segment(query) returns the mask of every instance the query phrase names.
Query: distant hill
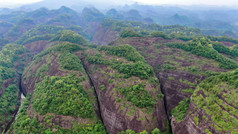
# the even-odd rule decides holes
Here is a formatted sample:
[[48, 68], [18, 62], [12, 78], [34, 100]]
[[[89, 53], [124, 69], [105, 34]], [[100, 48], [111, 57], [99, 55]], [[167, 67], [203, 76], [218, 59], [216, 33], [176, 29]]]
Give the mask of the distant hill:
[[96, 7], [100, 9], [108, 9], [113, 6], [123, 5], [133, 3], [133, 1], [131, 0], [119, 0], [121, 1], [107, 0], [108, 1], [100, 0], [95, 1], [93, 0], [66, 0], [68, 1], [60, 0], [43, 0], [43, 1], [32, 4], [26, 5], [22, 7], [22, 8], [37, 9], [40, 7], [45, 7], [51, 9], [56, 9], [62, 6], [66, 6], [74, 9], [78, 11], [81, 11], [85, 6]]
[[[63, 6], [68, 7], [80, 13], [84, 10], [85, 7], [98, 9], [98, 10], [111, 18], [121, 20], [125, 20], [138, 21], [148, 23], [156, 23], [162, 25], [180, 25], [189, 27], [193, 27], [201, 29], [203, 33], [207, 35], [211, 35], [220, 36], [227, 35], [234, 38], [238, 38], [238, 29], [237, 25], [238, 21], [238, 10], [236, 9], [226, 7], [206, 6], [202, 5], [194, 6], [186, 6], [164, 5], [142, 5], [138, 3], [133, 4], [133, 0], [122, 0], [118, 1], [108, 0], [109, 1], [101, 0], [93, 1], [95, 0], [79, 0], [81, 1], [73, 0], [64, 1], [62, 0], [45, 0], [32, 4], [22, 6], [19, 10], [24, 11], [33, 11], [43, 7], [49, 9], [57, 9]], [[1, 9], [0, 14], [5, 14], [16, 10], [5, 9]]]

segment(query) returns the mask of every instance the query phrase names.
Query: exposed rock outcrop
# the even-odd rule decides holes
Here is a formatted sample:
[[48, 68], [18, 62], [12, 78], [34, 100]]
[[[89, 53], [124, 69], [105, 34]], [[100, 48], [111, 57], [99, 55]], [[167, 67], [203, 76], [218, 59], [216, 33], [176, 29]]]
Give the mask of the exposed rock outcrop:
[[[158, 99], [158, 95], [161, 93], [158, 81], [154, 76], [149, 77], [148, 80], [133, 76], [126, 78], [123, 77], [124, 73], [119, 73], [117, 70], [112, 68], [112, 66], [89, 62], [88, 59], [92, 56], [99, 53], [103, 55], [102, 60], [115, 60], [120, 61], [125, 63], [129, 63], [133, 64], [133, 62], [129, 61], [124, 58], [111, 55], [107, 55], [102, 51], [93, 50], [95, 51], [88, 51], [83, 55], [87, 55], [85, 59], [83, 56], [83, 61], [85, 65], [87, 71], [95, 87], [97, 93], [100, 106], [101, 115], [105, 126], [108, 132], [114, 134], [130, 129], [139, 132], [146, 130], [150, 132], [156, 128], [158, 128], [162, 131], [166, 131], [166, 122], [167, 118], [164, 105], [163, 97]], [[139, 84], [145, 84], [145, 90], [152, 96], [149, 98], [156, 98], [156, 102], [154, 106], [141, 108], [137, 106], [127, 99], [126, 95], [119, 91], [122, 88], [136, 87]], [[138, 94], [134, 91], [131, 91], [127, 94], [134, 95]], [[156, 80], [155, 83], [148, 82], [152, 80]], [[132, 51], [131, 53], [136, 53]]]
[[[166, 106], [168, 115], [172, 122], [172, 129], [174, 133], [179, 133], [183, 134], [188, 133], [192, 134], [197, 133], [204, 133], [205, 129], [202, 128], [208, 127], [205, 120], [203, 124], [199, 125], [194, 124], [193, 115], [192, 117], [188, 114], [184, 120], [182, 124], [176, 123], [175, 118], [171, 114], [172, 110], [178, 106], [180, 102], [186, 98], [190, 98], [193, 92], [197, 85], [207, 77], [209, 73], [205, 72], [223, 72], [228, 71], [219, 67], [217, 61], [211, 60], [198, 56], [192, 54], [178, 49], [170, 48], [164, 45], [165, 43], [170, 42], [174, 42], [174, 41], [178, 42], [178, 40], [168, 40], [160, 38], [161, 37], [155, 38], [139, 38], [133, 37], [135, 38], [118, 39], [120, 40], [115, 41], [113, 45], [125, 44], [129, 44], [133, 46], [144, 55], [148, 63], [154, 68], [156, 75], [159, 79], [162, 86], [162, 90], [165, 96]], [[195, 107], [192, 102], [190, 106], [190, 111]], [[199, 112], [199, 117], [203, 117], [203, 112]]]
[[173, 132], [176, 134], [197, 134], [214, 133], [218, 134], [227, 133], [235, 133], [238, 131], [238, 127], [237, 122], [238, 122], [237, 109], [238, 111], [237, 102], [237, 88], [238, 88], [237, 81], [238, 70], [226, 73], [213, 77], [209, 78], [201, 83], [196, 89], [192, 97], [191, 96], [192, 103], [191, 101], [190, 106], [186, 116], [183, 121], [177, 121], [176, 118], [173, 118], [171, 124], [172, 124]]
[[97, 31], [94, 36], [93, 39], [93, 41], [92, 42], [99, 45], [106, 45], [115, 40], [119, 37], [119, 33], [117, 31], [113, 31], [109, 29], [111, 28], [106, 28], [100, 25], [97, 30]]
[[[100, 120], [100, 114], [99, 110], [96, 96], [93, 88], [80, 60], [73, 52], [80, 50], [81, 48], [79, 45], [66, 42], [59, 44], [44, 51], [34, 58], [33, 62], [28, 66], [23, 75], [22, 84], [22, 88], [23, 92], [27, 95], [32, 94], [32, 97], [28, 98], [29, 103], [25, 108], [27, 113], [20, 113], [20, 116], [17, 120], [15, 126], [11, 128], [11, 133], [14, 133], [20, 129], [22, 129], [16, 124], [21, 121], [21, 118], [25, 118], [22, 115], [26, 114], [30, 121], [28, 122], [33, 122], [36, 118], [39, 125], [33, 127], [30, 131], [34, 133], [37, 132], [38, 126], [45, 126], [39, 129], [48, 129], [53, 132], [67, 132], [72, 132], [76, 129], [80, 129], [80, 131], [91, 131], [90, 127], [95, 131], [105, 131]], [[53, 106], [52, 102], [53, 103], [59, 105], [58, 111], [56, 111], [48, 106], [50, 105]], [[42, 93], [42, 89], [49, 93], [46, 94]], [[60, 91], [49, 95], [47, 94], [54, 92], [56, 90]], [[35, 105], [40, 105], [41, 101], [43, 106], [39, 107]], [[62, 96], [66, 98], [59, 98], [56, 96]], [[62, 102], [64, 109], [60, 108]], [[82, 109], [84, 110], [75, 110], [75, 108]], [[68, 98], [68, 100], [63, 101], [61, 100]], [[42, 107], [49, 107], [45, 109]], [[42, 101], [41, 98], [45, 98]], [[76, 98], [73, 100], [70, 98]], [[47, 100], [47, 103], [43, 102]], [[51, 86], [48, 84], [51, 83]]]

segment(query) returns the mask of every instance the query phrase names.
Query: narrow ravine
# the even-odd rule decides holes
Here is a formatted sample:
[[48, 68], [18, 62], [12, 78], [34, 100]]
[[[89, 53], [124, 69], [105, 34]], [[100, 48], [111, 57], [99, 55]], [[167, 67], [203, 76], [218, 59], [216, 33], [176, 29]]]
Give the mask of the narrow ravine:
[[22, 85], [21, 87], [22, 78], [21, 80], [22, 76], [23, 75], [19, 74], [19, 88], [20, 92], [19, 96], [20, 98], [19, 97], [20, 101], [20, 106], [16, 109], [13, 119], [9, 122], [4, 131], [4, 134], [8, 134], [7, 133], [10, 128], [12, 124], [17, 118], [20, 112], [20, 110], [22, 106], [23, 101], [25, 98], [25, 96], [22, 90]]
[[86, 67], [85, 66], [84, 61], [81, 57], [80, 60], [82, 61], [83, 67], [89, 79], [90, 83], [93, 88], [97, 99], [98, 109], [98, 114], [100, 115], [98, 115], [104, 126], [104, 124], [103, 119], [101, 115], [101, 112], [100, 103], [98, 99], [98, 94], [95, 88], [94, 83], [90, 76]]
[[169, 125], [170, 133], [173, 134], [172, 129], [171, 122], [171, 118], [170, 118], [167, 106], [166, 95], [165, 91], [164, 90], [163, 83], [162, 85], [161, 80], [159, 76], [157, 78], [159, 79], [161, 91], [163, 93], [164, 97], [163, 100], [164, 98], [164, 106], [166, 113]]
[[15, 120], [18, 118], [20, 111], [21, 108], [24, 100], [25, 98], [24, 94], [22, 92], [21, 94], [20, 105], [17, 113], [15, 117]]

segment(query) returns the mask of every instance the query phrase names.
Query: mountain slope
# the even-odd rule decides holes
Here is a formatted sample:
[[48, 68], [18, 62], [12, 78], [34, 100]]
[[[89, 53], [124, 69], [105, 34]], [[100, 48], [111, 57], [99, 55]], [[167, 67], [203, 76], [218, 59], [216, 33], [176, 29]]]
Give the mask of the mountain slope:
[[105, 126], [109, 133], [116, 133], [130, 129], [139, 132], [146, 130], [150, 132], [156, 128], [159, 128], [162, 132], [166, 131], [166, 121], [167, 120], [165, 110], [164, 108], [163, 95], [161, 91], [158, 79], [155, 76], [152, 67], [148, 65], [142, 56], [132, 47], [128, 45], [113, 47], [103, 47], [98, 50], [89, 50], [85, 52], [86, 58], [83, 60], [87, 71], [95, 86], [99, 101], [101, 111], [101, 115]]
[[[24, 47], [19, 45], [13, 44], [7, 44], [0, 52], [0, 133], [4, 132], [5, 128], [9, 127], [9, 123], [13, 120], [19, 106], [20, 100], [20, 88], [19, 84], [21, 80], [20, 81], [20, 76], [23, 70], [22, 69], [26, 63], [27, 62], [29, 62], [28, 58], [30, 58], [25, 54], [28, 50]], [[18, 58], [21, 57], [20, 61]]]
[[164, 39], [160, 37], [148, 38], [138, 38], [135, 37], [133, 38], [120, 39], [114, 42], [114, 45], [123, 44], [130, 44], [138, 49], [138, 51], [141, 51], [145, 58], [148, 62], [155, 70], [156, 74], [163, 86], [162, 89], [166, 95], [167, 109], [169, 113], [176, 107], [181, 100], [190, 96], [197, 84], [206, 78], [209, 73], [205, 71], [220, 72], [226, 71], [224, 69], [220, 68], [218, 63], [215, 61], [206, 59], [206, 58], [196, 56], [187, 52], [175, 48], [171, 48], [165, 45], [166, 43], [171, 42], [180, 42], [177, 40], [172, 40]]
[[[0, 53], [0, 109], [0, 131], [9, 130], [8, 133], [110, 133], [170, 133], [170, 129], [175, 133], [235, 133], [237, 129], [237, 112], [236, 99], [237, 79], [238, 57], [238, 40], [226, 36], [222, 37], [206, 36], [198, 29], [175, 25], [171, 26], [163, 26], [141, 22], [144, 17], [136, 10], [128, 10], [124, 14], [128, 13], [127, 18], [116, 20], [108, 18], [108, 14], [116, 18], [124, 13], [113, 10], [106, 15], [94, 8], [85, 8], [82, 15], [66, 7], [55, 10], [49, 10], [44, 8], [31, 12], [20, 12], [7, 15], [1, 15], [0, 18], [3, 22], [2, 29], [9, 32], [0, 32], [10, 40], [0, 39], [0, 45], [3, 46], [10, 42], [15, 42], [22, 45], [6, 45]], [[27, 96], [16, 117], [20, 101], [20, 95], [22, 91]], [[185, 16], [175, 15], [173, 20], [179, 20], [183, 23], [189, 21]], [[136, 16], [132, 21], [128, 21], [132, 16]], [[5, 30], [5, 21], [7, 22]]]
[[[81, 62], [79, 58], [73, 53], [76, 51], [83, 50], [83, 48], [76, 44], [66, 42], [64, 43], [60, 43], [44, 51], [34, 58], [33, 62], [31, 64], [25, 71], [23, 75], [22, 88], [25, 94], [27, 94], [27, 98], [21, 111], [18, 118], [12, 126], [10, 133], [30, 133], [48, 132], [63, 133], [71, 133], [79, 131], [87, 133], [90, 132], [92, 133], [97, 132], [105, 133], [105, 129], [100, 120], [98, 106], [96, 96]], [[27, 118], [28, 122], [24, 122]], [[33, 123], [35, 125], [29, 125]]]
[[221, 74], [217, 76], [211, 77], [207, 79], [197, 86], [197, 87], [191, 98], [191, 103], [188, 111], [186, 116], [182, 122], [176, 120], [176, 117], [172, 119], [173, 132], [177, 134], [184, 133], [235, 133], [238, 131], [237, 104], [237, 92], [238, 84], [237, 86], [238, 80], [238, 70], [230, 72]]

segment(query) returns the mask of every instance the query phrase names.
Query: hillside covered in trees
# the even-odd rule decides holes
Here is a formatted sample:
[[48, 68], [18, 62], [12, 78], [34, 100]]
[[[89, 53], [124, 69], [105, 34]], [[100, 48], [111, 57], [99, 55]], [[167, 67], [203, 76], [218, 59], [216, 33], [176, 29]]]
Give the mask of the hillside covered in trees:
[[95, 8], [86, 8], [80, 13], [65, 6], [59, 9], [51, 10], [43, 8], [28, 12], [15, 12], [0, 15], [0, 29], [5, 31], [0, 33], [0, 133], [15, 134], [62, 134], [66, 133], [79, 134], [108, 134], [191, 134], [197, 133], [206, 134], [212, 134], [226, 133], [237, 134], [238, 128], [238, 39], [227, 36], [216, 36], [204, 34], [203, 30], [192, 27], [187, 27], [179, 25], [161, 25], [154, 23], [148, 23], [149, 19], [141, 20], [140, 14], [136, 11], [131, 11], [123, 16], [113, 9], [104, 14]]

